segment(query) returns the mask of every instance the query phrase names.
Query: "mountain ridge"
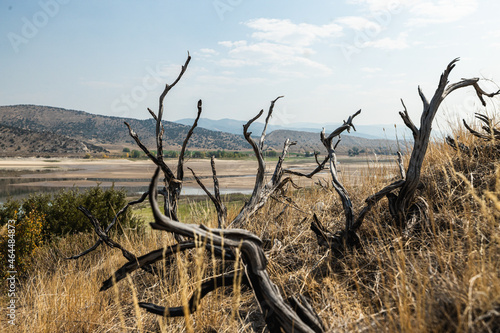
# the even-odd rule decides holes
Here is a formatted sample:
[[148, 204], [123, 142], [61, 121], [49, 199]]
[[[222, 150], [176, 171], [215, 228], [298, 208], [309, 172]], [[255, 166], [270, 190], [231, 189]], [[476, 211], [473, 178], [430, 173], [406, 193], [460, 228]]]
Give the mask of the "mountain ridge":
[[[28, 147], [35, 146], [41, 146], [39, 140], [45, 140], [43, 152], [50, 152], [55, 155], [80, 155], [86, 152], [107, 152], [112, 149], [120, 151], [125, 147], [138, 149], [135, 142], [130, 136], [123, 121], [127, 121], [145, 146], [151, 149], [156, 149], [156, 141], [155, 132], [156, 122], [152, 119], [145, 120], [92, 114], [82, 111], [55, 107], [28, 104], [0, 106], [0, 124], [4, 126], [2, 136], [7, 140], [8, 135], [25, 136], [29, 138], [21, 138], [19, 142], [23, 143], [22, 154], [37, 153]], [[242, 125], [240, 135], [221, 131], [216, 128], [203, 128], [204, 118], [201, 118], [188, 144], [188, 149], [195, 150], [228, 150], [239, 151], [252, 149], [242, 134]], [[298, 143], [289, 151], [298, 152], [323, 151], [324, 149], [319, 139], [319, 131], [315, 132], [297, 131], [286, 129], [276, 129], [270, 132], [273, 125], [268, 130], [266, 144], [268, 148], [280, 151], [286, 138]], [[376, 152], [387, 153], [393, 151], [394, 142], [390, 140], [373, 140], [346, 134], [341, 145], [336, 150], [340, 153], [346, 153], [351, 147], [360, 147]], [[162, 121], [165, 128], [163, 143], [165, 150], [179, 150], [192, 124], [185, 125], [169, 121]], [[20, 144], [10, 142], [4, 142], [4, 147], [9, 154], [2, 153], [0, 156], [12, 155], [15, 151], [19, 152]], [[253, 123], [250, 130], [255, 134], [262, 131], [263, 123]], [[241, 125], [246, 122], [228, 119], [234, 125]], [[45, 137], [39, 133], [46, 133]]]

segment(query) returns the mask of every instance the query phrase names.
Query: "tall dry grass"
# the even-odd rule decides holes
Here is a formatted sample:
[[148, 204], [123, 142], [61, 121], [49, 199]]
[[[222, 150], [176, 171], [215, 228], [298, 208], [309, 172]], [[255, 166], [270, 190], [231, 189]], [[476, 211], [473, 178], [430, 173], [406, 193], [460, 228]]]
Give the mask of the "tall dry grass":
[[[477, 153], [470, 156], [454, 150], [441, 141], [431, 145], [422, 173], [422, 185], [418, 193], [429, 205], [429, 220], [404, 234], [392, 227], [386, 200], [380, 202], [366, 219], [359, 232], [363, 243], [363, 249], [349, 252], [341, 259], [332, 257], [326, 249], [319, 247], [313, 234], [309, 229], [311, 214], [315, 213], [332, 232], [344, 227], [342, 205], [333, 188], [317, 186], [288, 192], [295, 205], [285, 209], [284, 203], [272, 200], [248, 223], [247, 228], [265, 240], [268, 245], [269, 274], [285, 296], [300, 293], [307, 297], [332, 332], [500, 332], [500, 245], [499, 232], [500, 204], [500, 154], [485, 143], [465, 133], [456, 133], [470, 148], [477, 148]], [[33, 258], [29, 274], [19, 282], [20, 291], [15, 332], [262, 332], [265, 326], [251, 292], [244, 288], [221, 288], [204, 297], [197, 312], [184, 318], [163, 318], [150, 314], [136, 305], [140, 301], [169, 306], [185, 306], [191, 294], [209, 276], [236, 269], [233, 263], [223, 263], [201, 249], [177, 255], [172, 262], [159, 265], [161, 277], [153, 277], [139, 270], [106, 292], [99, 292], [100, 284], [126, 261], [118, 250], [102, 247], [80, 260], [66, 261], [63, 257], [74, 254], [91, 245], [95, 238], [92, 234], [68, 237], [53, 245], [40, 248]], [[369, 165], [359, 182], [346, 176], [342, 180], [352, 197], [354, 207], [360, 208], [365, 198], [385, 186], [392, 177], [398, 177], [397, 167], [381, 167]], [[142, 233], [129, 231], [115, 239], [137, 256], [175, 242], [172, 236], [149, 230]], [[215, 228], [217, 223], [213, 209], [207, 204], [197, 203], [182, 217], [185, 222], [202, 223]], [[238, 213], [237, 207], [231, 206], [228, 213], [230, 219]], [[2, 331], [8, 325], [2, 320]]]

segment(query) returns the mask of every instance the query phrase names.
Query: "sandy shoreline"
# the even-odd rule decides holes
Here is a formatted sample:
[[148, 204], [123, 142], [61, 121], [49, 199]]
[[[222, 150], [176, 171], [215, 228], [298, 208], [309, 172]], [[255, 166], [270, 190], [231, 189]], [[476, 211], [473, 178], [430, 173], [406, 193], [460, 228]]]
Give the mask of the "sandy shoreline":
[[[148, 186], [149, 180], [157, 167], [149, 160], [105, 159], [93, 160], [62, 158], [57, 159], [27, 158], [2, 158], [0, 162], [0, 173], [4, 174], [8, 171], [15, 171], [22, 174], [16, 177], [15, 184], [8, 184], [12, 187], [23, 188], [52, 188], [91, 187], [99, 184], [104, 187], [110, 187], [113, 183], [116, 187], [135, 188]], [[216, 160], [216, 166], [221, 190], [226, 191], [239, 190], [247, 192], [253, 188], [257, 169], [257, 162], [253, 160], [222, 160]], [[194, 189], [199, 188], [187, 167], [192, 168], [210, 190], [213, 186], [210, 159], [190, 159], [185, 162], [184, 187]], [[368, 171], [369, 166], [367, 162], [362, 162], [358, 159], [351, 163], [342, 163], [339, 169], [343, 176], [358, 178], [364, 173]], [[291, 168], [297, 171], [308, 173], [316, 167], [315, 159], [285, 162], [285, 168]], [[318, 178], [329, 178], [327, 171], [323, 171], [312, 179], [294, 177], [295, 182], [301, 186], [310, 186]], [[165, 160], [173, 172], [177, 172], [177, 159]], [[267, 164], [267, 171], [270, 177], [276, 162], [271, 160]], [[382, 163], [380, 167], [388, 166], [390, 164]]]

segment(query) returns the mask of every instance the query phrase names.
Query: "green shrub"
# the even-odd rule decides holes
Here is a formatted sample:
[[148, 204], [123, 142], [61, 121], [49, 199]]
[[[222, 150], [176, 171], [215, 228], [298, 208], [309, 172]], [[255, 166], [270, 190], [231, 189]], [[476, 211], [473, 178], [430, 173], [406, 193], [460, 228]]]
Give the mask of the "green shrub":
[[[61, 191], [53, 196], [49, 194], [34, 194], [21, 201], [10, 199], [0, 206], [0, 222], [2, 226], [0, 236], [0, 272], [0, 277], [5, 277], [5, 272], [14, 269], [8, 269], [9, 260], [15, 254], [15, 269], [21, 276], [28, 268], [29, 259], [42, 244], [48, 243], [56, 237], [79, 232], [87, 232], [93, 230], [93, 226], [85, 215], [76, 208], [82, 206], [88, 209], [99, 221], [104, 229], [113, 219], [116, 213], [126, 205], [126, 190], [117, 190], [113, 187], [106, 189], [97, 186], [81, 192], [76, 188]], [[132, 217], [130, 210], [120, 216], [119, 223], [124, 227], [136, 227], [139, 223], [139, 219]], [[113, 233], [119, 233], [123, 230], [118, 226], [114, 226]], [[14, 220], [10, 228], [7, 224], [9, 220]], [[11, 248], [15, 249], [15, 253], [9, 252]], [[9, 248], [9, 244], [16, 245]]]
[[29, 266], [29, 258], [33, 255], [37, 248], [43, 244], [43, 231], [45, 219], [43, 214], [35, 212], [30, 212], [24, 216], [20, 221], [17, 217], [17, 211], [15, 211], [9, 224], [3, 226], [0, 241], [0, 276], [5, 279], [10, 271], [17, 271], [17, 275], [22, 276], [26, 271]]
[[[126, 190], [118, 190], [113, 187], [105, 189], [98, 186], [88, 189], [82, 192], [75, 188], [67, 190], [62, 190], [53, 196], [49, 194], [38, 194], [32, 195], [20, 202], [16, 200], [9, 200], [0, 207], [0, 217], [2, 225], [6, 224], [9, 219], [17, 218], [19, 221], [23, 221], [29, 214], [40, 214], [44, 219], [42, 232], [45, 240], [49, 240], [55, 236], [60, 236], [72, 233], [85, 232], [93, 230], [93, 227], [87, 217], [76, 208], [82, 206], [88, 209], [100, 222], [104, 229], [111, 222], [117, 212], [126, 205]], [[121, 215], [119, 222], [124, 227], [134, 227], [138, 225], [138, 220], [132, 217], [130, 211]], [[120, 231], [118, 227], [116, 231]]]

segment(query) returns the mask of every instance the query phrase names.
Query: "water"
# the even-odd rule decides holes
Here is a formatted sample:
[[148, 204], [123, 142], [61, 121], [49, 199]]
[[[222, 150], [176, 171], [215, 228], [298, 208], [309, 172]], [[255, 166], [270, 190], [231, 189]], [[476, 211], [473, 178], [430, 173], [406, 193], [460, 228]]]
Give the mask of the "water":
[[[114, 183], [120, 185], [115, 185], [115, 189], [125, 189], [130, 196], [139, 196], [143, 193], [148, 190], [150, 178], [139, 179], [95, 178], [33, 178], [11, 177], [0, 178], [0, 204], [6, 202], [9, 198], [16, 199], [22, 199], [27, 197], [31, 194], [40, 193], [47, 193], [51, 194], [56, 193], [64, 189], [71, 189], [76, 188], [83, 190], [98, 185], [105, 189], [111, 187]], [[191, 186], [185, 185], [182, 189], [181, 195], [187, 196], [194, 195], [205, 195], [204, 191], [198, 186]], [[237, 188], [220, 188], [221, 194], [230, 194], [234, 193], [251, 194], [253, 189]], [[74, 183], [86, 181], [86, 184], [77, 186]], [[212, 190], [207, 182], [207, 186], [212, 193]]]

